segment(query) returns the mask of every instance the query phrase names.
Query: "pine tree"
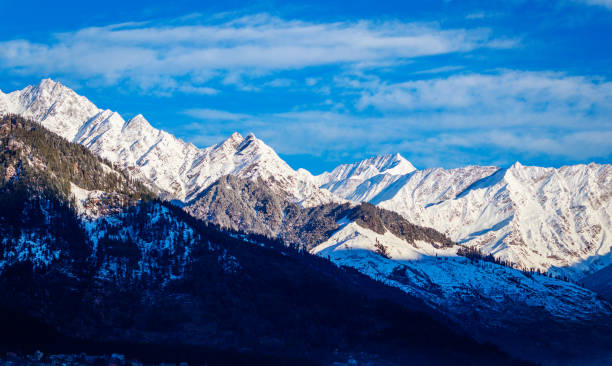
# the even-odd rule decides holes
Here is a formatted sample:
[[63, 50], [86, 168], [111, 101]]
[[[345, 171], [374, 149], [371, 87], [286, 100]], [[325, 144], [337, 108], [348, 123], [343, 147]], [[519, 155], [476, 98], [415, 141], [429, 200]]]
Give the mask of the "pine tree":
[[390, 259], [391, 257], [389, 252], [386, 246], [381, 243], [380, 243], [378, 239], [376, 239], [375, 246], [376, 250], [375, 252], [379, 255], [385, 258]]

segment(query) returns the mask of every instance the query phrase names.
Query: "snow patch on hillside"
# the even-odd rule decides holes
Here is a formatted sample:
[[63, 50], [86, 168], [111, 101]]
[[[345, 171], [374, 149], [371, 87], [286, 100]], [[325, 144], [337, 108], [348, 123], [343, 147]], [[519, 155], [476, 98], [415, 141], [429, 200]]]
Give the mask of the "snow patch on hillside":
[[[458, 316], [472, 308], [476, 303], [484, 311], [499, 315], [499, 321], [512, 314], [503, 314], [510, 304], [530, 307], [546, 311], [556, 317], [567, 319], [586, 319], [599, 314], [610, 314], [610, 305], [599, 299], [596, 294], [577, 285], [538, 274], [528, 275], [520, 271], [493, 263], [480, 261], [474, 261], [456, 255], [457, 247], [439, 249], [426, 242], [418, 242], [412, 245], [388, 232], [380, 234], [361, 227], [354, 223], [349, 223], [340, 228], [330, 239], [312, 249], [312, 253], [329, 259], [339, 265], [352, 267], [367, 275], [425, 300], [433, 306], [441, 308]], [[386, 258], [376, 253], [376, 243], [384, 244], [391, 258]]]

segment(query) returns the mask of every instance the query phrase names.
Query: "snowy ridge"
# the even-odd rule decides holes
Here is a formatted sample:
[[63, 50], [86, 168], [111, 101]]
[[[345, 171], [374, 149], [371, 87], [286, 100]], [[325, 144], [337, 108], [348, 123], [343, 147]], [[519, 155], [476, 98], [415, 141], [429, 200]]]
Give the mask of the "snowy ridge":
[[[477, 304], [481, 315], [487, 318], [487, 322], [504, 322], [504, 318], [517, 316], [506, 311], [513, 306], [541, 309], [555, 317], [574, 320], [585, 319], [598, 315], [611, 313], [610, 305], [599, 299], [595, 293], [574, 284], [537, 274], [527, 276], [520, 271], [493, 263], [477, 261], [475, 263], [466, 258], [457, 256], [457, 246], [450, 248], [437, 248], [426, 242], [417, 242], [413, 245], [387, 231], [382, 235], [351, 222], [345, 224], [325, 242], [312, 249], [312, 253], [328, 258], [339, 265], [351, 266], [363, 273], [424, 299], [433, 306], [441, 308], [457, 316], [462, 316]], [[386, 258], [376, 253], [376, 243], [385, 245], [389, 257]]]
[[250, 179], [262, 179], [275, 189], [288, 193], [305, 207], [341, 200], [327, 191], [317, 187], [312, 176], [292, 169], [268, 146], [252, 134], [246, 137], [236, 133], [220, 144], [204, 149], [200, 149], [150, 125], [142, 115], [138, 115], [126, 122], [118, 113], [98, 108], [85, 98], [59, 83], [46, 78], [40, 84], [7, 94], [0, 93], [0, 113], [15, 113], [34, 120], [68, 140], [82, 144], [98, 155], [131, 171], [133, 175], [151, 182], [158, 188], [166, 193], [166, 197], [187, 201], [192, 199], [221, 176], [231, 174]]
[[506, 169], [475, 166], [446, 170], [439, 168], [415, 171], [399, 176], [384, 174], [323, 186], [349, 200], [366, 201], [399, 213], [415, 224], [435, 228], [459, 243], [480, 248], [486, 254], [493, 254], [496, 258], [513, 263], [519, 268], [543, 270], [578, 279], [611, 263], [612, 229], [612, 166], [595, 164], [567, 166], [557, 169], [525, 166], [517, 163]]

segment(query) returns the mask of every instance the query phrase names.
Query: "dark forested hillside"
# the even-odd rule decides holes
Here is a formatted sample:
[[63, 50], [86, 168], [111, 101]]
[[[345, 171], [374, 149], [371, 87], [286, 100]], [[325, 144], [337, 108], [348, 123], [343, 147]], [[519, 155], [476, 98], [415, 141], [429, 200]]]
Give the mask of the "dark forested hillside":
[[[100, 199], [91, 204], [102, 206], [109, 212], [135, 203], [142, 199], [152, 199], [155, 195], [141, 182], [131, 179], [126, 173], [111, 168], [111, 164], [97, 157], [81, 145], [71, 143], [48, 131], [40, 125], [17, 116], [9, 116], [0, 117], [0, 209], [7, 218], [12, 221], [12, 229], [18, 230], [21, 225], [25, 225], [29, 230], [36, 227], [47, 230], [61, 230], [66, 225], [71, 226], [73, 218], [64, 218], [75, 204], [71, 185], [90, 191], [101, 191]], [[64, 213], [60, 217], [42, 220], [47, 204]]]
[[[28, 352], [39, 345], [49, 352], [113, 352], [149, 354], [149, 362], [189, 360], [196, 364], [329, 364], [353, 359], [362, 364], [517, 364], [492, 346], [478, 344], [466, 335], [456, 332], [451, 322], [416, 299], [396, 289], [389, 288], [348, 268], [340, 268], [327, 261], [265, 237], [224, 230], [193, 218], [181, 209], [153, 199], [148, 189], [112, 168], [100, 168], [101, 161], [82, 148], [55, 137], [37, 125], [13, 117], [3, 118], [0, 153], [4, 179], [0, 191], [0, 305], [4, 313], [10, 312], [12, 321], [1, 321], [2, 335], [32, 333], [35, 337], [1, 337], [3, 349]], [[90, 190], [102, 190], [108, 194], [122, 195], [126, 199], [98, 202], [100, 206], [115, 206], [101, 215], [89, 217], [78, 214], [70, 193], [71, 184]]]

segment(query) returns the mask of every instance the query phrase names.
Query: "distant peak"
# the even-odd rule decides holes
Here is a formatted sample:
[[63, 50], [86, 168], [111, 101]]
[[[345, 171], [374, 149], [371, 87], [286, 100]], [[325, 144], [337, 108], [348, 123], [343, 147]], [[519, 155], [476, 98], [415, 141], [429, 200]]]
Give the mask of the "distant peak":
[[56, 82], [50, 78], [45, 78], [40, 81], [39, 85], [45, 85], [56, 84]]
[[125, 127], [129, 128], [130, 129], [136, 129], [143, 130], [152, 129], [152, 127], [150, 124], [142, 114], [138, 114], [130, 119], [125, 123]]
[[144, 117], [142, 114], [139, 114], [129, 119], [127, 123], [129, 124], [133, 124], [147, 122], [148, 124], [148, 122]]
[[379, 155], [375, 158], [377, 158], [381, 160], [394, 161], [409, 161], [403, 157], [400, 153], [388, 153], [390, 154], [385, 154]]
[[57, 86], [64, 86], [59, 82], [57, 82], [49, 78], [45, 78], [47, 79], [42, 79], [38, 86], [41, 89], [51, 89], [56, 87]]
[[406, 173], [416, 170], [416, 169], [412, 163], [408, 160], [398, 153], [394, 154], [394, 160], [398, 162], [396, 166], [402, 166], [403, 170], [406, 170]]
[[417, 169], [407, 160], [398, 153], [392, 153], [390, 154], [385, 154], [376, 156], [365, 160], [361, 162], [361, 164], [370, 165], [378, 169], [381, 173], [386, 172], [393, 174], [407, 174]]
[[60, 94], [67, 92], [71, 92], [74, 93], [74, 91], [61, 83], [62, 82], [55, 81], [49, 78], [45, 78], [47, 79], [42, 79], [38, 85], [33, 85], [30, 87], [33, 92], [38, 95], [43, 94], [55, 95]]
[[249, 133], [239, 145], [237, 148], [237, 151], [241, 152], [247, 149], [247, 148], [261, 152], [270, 153], [270, 152], [276, 155], [275, 151], [263, 141], [257, 138], [253, 133]]
[[519, 161], [517, 161], [509, 168], [513, 168], [518, 169], [524, 167]]
[[235, 132], [226, 139], [217, 145], [217, 148], [232, 149], [237, 149], [237, 148], [244, 139], [240, 133], [236, 132]]

